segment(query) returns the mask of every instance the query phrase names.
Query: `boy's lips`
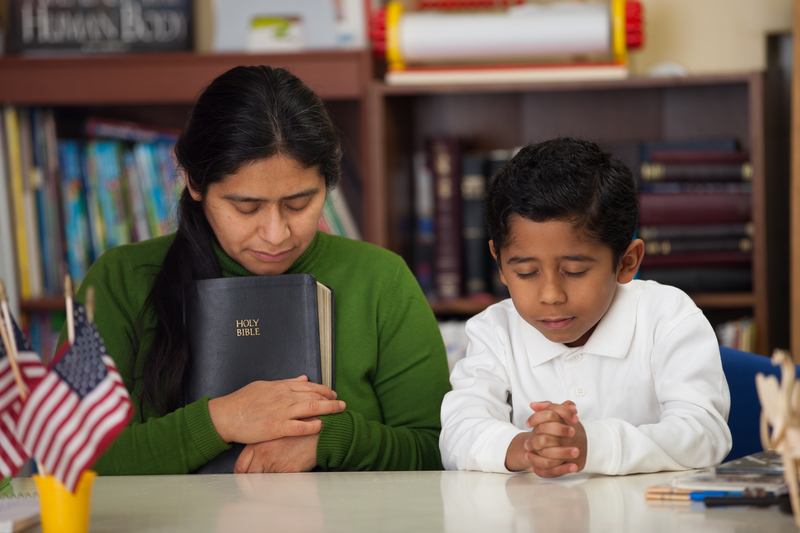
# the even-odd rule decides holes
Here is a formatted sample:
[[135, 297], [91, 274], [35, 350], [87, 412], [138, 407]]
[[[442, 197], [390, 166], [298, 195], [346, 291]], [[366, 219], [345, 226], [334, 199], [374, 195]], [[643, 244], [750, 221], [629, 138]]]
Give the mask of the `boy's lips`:
[[570, 317], [568, 318], [542, 319], [540, 321], [544, 326], [550, 329], [562, 329], [568, 327], [574, 321], [575, 317]]

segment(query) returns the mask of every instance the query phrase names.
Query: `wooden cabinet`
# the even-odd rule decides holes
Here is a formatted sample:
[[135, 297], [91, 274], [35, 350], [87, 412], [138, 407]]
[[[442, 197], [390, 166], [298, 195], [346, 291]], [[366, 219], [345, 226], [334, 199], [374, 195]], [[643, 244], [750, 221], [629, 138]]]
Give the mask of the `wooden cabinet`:
[[[765, 173], [764, 136], [764, 75], [759, 72], [733, 75], [659, 79], [631, 79], [618, 81], [553, 83], [530, 85], [436, 86], [390, 86], [374, 80], [369, 88], [368, 119], [371, 130], [370, 175], [377, 176], [384, 204], [377, 209], [385, 212], [377, 242], [405, 256], [409, 255], [410, 233], [397, 230], [408, 227], [414, 200], [410, 195], [410, 160], [413, 153], [423, 148], [426, 137], [441, 134], [453, 135], [468, 141], [472, 150], [506, 149], [561, 135], [571, 135], [593, 140], [604, 146], [664, 140], [696, 140], [735, 136], [749, 153], [753, 167], [752, 194], [752, 218], [754, 226], [752, 271], [753, 287], [749, 292], [691, 294], [695, 301], [711, 317], [725, 319], [752, 314], [757, 324], [759, 353], [766, 354], [772, 347], [770, 313], [783, 313], [778, 301], [772, 307], [769, 299], [769, 225], [777, 222], [769, 220], [766, 207], [768, 185]], [[468, 315], [480, 311], [487, 304], [463, 299], [432, 303], [434, 310], [441, 315]]]

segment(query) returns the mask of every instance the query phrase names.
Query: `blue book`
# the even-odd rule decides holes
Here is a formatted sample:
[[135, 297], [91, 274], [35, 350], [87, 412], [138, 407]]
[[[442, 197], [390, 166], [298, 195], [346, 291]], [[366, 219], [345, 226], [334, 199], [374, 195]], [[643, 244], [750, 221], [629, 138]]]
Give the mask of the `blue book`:
[[81, 156], [82, 150], [80, 144], [76, 141], [58, 141], [58, 154], [62, 177], [61, 186], [63, 203], [68, 271], [76, 284], [81, 282], [91, 262], [91, 250], [88, 221], [88, 213], [84, 188], [83, 165]]

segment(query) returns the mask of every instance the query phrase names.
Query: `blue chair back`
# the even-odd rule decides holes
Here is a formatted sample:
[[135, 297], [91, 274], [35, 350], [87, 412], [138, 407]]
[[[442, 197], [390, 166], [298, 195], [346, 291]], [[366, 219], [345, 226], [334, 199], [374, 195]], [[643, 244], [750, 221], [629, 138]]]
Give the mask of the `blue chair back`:
[[720, 347], [722, 365], [729, 386], [731, 398], [731, 405], [728, 424], [732, 434], [733, 442], [732, 449], [724, 461], [728, 461], [758, 452], [763, 450], [759, 430], [761, 407], [757, 394], [755, 383], [755, 375], [760, 372], [766, 375], [776, 375], [780, 381], [780, 367], [772, 365], [771, 358], [724, 347]]

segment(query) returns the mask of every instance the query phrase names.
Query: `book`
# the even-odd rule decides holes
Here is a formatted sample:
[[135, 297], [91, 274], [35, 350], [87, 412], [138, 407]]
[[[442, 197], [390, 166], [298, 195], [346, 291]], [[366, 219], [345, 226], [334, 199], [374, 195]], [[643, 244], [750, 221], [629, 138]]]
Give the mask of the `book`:
[[435, 238], [434, 184], [427, 153], [423, 151], [414, 153], [412, 162], [413, 172], [413, 189], [414, 225], [412, 270], [424, 294], [429, 298], [435, 298], [435, 290], [433, 278]]
[[0, 498], [0, 532], [16, 532], [25, 530], [40, 523], [40, 509], [39, 498], [34, 495], [20, 495]]
[[640, 161], [645, 162], [650, 162], [654, 160], [652, 157], [654, 153], [658, 152], [662, 153], [667, 151], [696, 152], [707, 152], [711, 151], [716, 152], [741, 153], [740, 144], [737, 138], [733, 137], [721, 137], [719, 138], [710, 138], [690, 140], [665, 140], [642, 143], [640, 147]]
[[772, 451], [764, 451], [724, 463], [716, 467], [688, 473], [675, 478], [672, 483], [672, 488], [693, 491], [743, 491], [747, 489], [759, 489], [773, 493], [785, 487], [785, 482], [780, 455]]
[[707, 150], [655, 149], [650, 152], [650, 158], [651, 162], [670, 163], [694, 164], [705, 163], [745, 163], [749, 161], [749, 153], [741, 151], [713, 150]]
[[463, 271], [462, 258], [462, 232], [460, 178], [460, 150], [458, 138], [450, 137], [437, 137], [429, 140], [430, 162], [434, 186], [435, 230], [434, 269], [434, 284], [437, 296], [442, 299], [456, 298], [462, 294]]
[[750, 291], [752, 287], [752, 271], [750, 266], [693, 266], [653, 268], [643, 266], [638, 273], [640, 279], [657, 281], [662, 284], [674, 286], [688, 293]]
[[715, 472], [719, 474], [745, 474], [758, 473], [763, 475], [778, 476], [783, 476], [784, 472], [781, 455], [777, 452], [773, 450], [765, 450], [730, 461], [721, 464], [715, 468]]
[[486, 179], [484, 167], [485, 160], [482, 153], [464, 153], [461, 159], [461, 180], [463, 251], [464, 279], [464, 291], [467, 295], [489, 293], [489, 261], [491, 257], [488, 247], [488, 242], [484, 226], [483, 205], [483, 199], [486, 187]]
[[682, 238], [651, 240], [645, 239], [645, 250], [647, 254], [654, 255], [668, 255], [672, 254], [729, 251], [752, 252], [753, 244], [751, 237], [712, 237], [710, 238]]
[[[0, 279], [5, 283], [9, 304], [14, 307], [19, 300], [17, 268], [15, 257], [14, 223], [13, 212], [13, 200], [10, 187], [10, 176], [7, 165], [8, 161], [6, 147], [4, 120], [0, 120]], [[12, 314], [20, 315], [12, 306]]]
[[661, 181], [659, 182], [648, 182], [640, 183], [639, 188], [640, 192], [665, 194], [686, 193], [704, 194], [715, 193], [749, 193], [753, 190], [750, 182], [719, 182], [697, 181]]
[[663, 194], [640, 192], [640, 214], [639, 221], [641, 225], [691, 224], [714, 223], [718, 224], [750, 222], [752, 205], [750, 193], [711, 193], [705, 194], [687, 193]]
[[115, 120], [98, 117], [90, 117], [86, 120], [85, 131], [87, 136], [97, 138], [112, 139], [121, 141], [154, 143], [158, 142], [175, 143], [180, 134], [180, 130], [143, 125], [135, 122], [131, 122]]
[[192, 5], [190, 0], [130, 0], [123, 2], [51, 2], [47, 0], [10, 0], [10, 38], [9, 47], [12, 53], [94, 52], [109, 53], [132, 52], [179, 51], [192, 49]]
[[30, 108], [19, 108], [18, 118], [20, 157], [23, 183], [22, 208], [24, 215], [25, 226], [24, 231], [25, 235], [28, 267], [30, 271], [30, 297], [37, 298], [44, 296], [44, 277], [41, 258], [42, 246], [37, 198], [41, 187], [41, 171], [34, 164], [33, 155]]
[[748, 252], [740, 252], [705, 252], [662, 255], [651, 255], [645, 254], [642, 263], [642, 268], [651, 267], [670, 267], [687, 266], [710, 265], [750, 265], [752, 262], [752, 254]]
[[637, 235], [645, 241], [657, 239], [691, 239], [737, 237], [735, 238], [752, 237], [754, 232], [754, 228], [752, 222], [746, 223], [722, 224], [680, 225], [670, 225], [640, 226]]
[[62, 176], [61, 187], [64, 218], [64, 230], [66, 238], [67, 268], [75, 283], [81, 283], [91, 262], [91, 246], [83, 170], [81, 146], [77, 141], [58, 141], [58, 154]]
[[[498, 149], [487, 152], [486, 172], [487, 174], [487, 188], [493, 178], [511, 159], [517, 150]], [[490, 258], [489, 267], [489, 276], [490, 291], [495, 298], [502, 299], [510, 298], [510, 294], [507, 287], [502, 281], [498, 266], [494, 259], [489, 251]], [[488, 241], [486, 245], [488, 247]]]
[[[185, 401], [189, 404], [207, 395], [215, 398], [229, 394], [256, 380], [274, 381], [305, 375], [312, 381], [334, 388], [335, 382], [334, 317], [334, 295], [332, 290], [318, 282], [312, 274], [286, 274], [282, 275], [212, 279], [187, 282], [183, 284], [184, 320], [188, 342], [189, 362], [184, 381]], [[238, 444], [200, 469], [196, 473], [230, 473], [244, 445]]]
[[750, 162], [738, 163], [715, 163], [643, 162], [641, 169], [641, 177], [644, 182], [675, 181], [752, 181], [753, 168]]

